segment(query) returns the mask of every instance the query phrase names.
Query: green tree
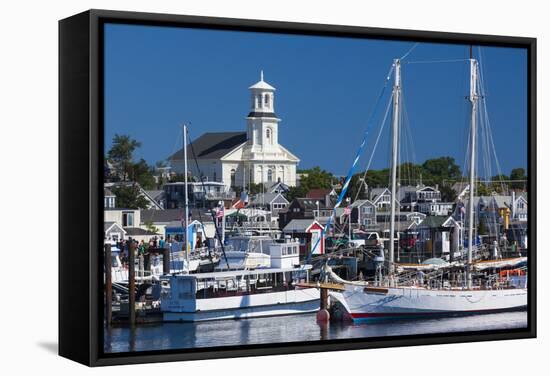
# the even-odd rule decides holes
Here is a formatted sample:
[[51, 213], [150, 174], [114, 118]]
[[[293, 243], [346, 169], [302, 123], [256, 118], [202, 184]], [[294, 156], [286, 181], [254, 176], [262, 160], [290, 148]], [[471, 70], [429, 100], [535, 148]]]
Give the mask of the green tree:
[[525, 189], [527, 177], [526, 172], [524, 168], [513, 168], [510, 174], [511, 186], [514, 189]]
[[494, 176], [491, 178], [491, 190], [498, 193], [503, 194], [505, 193], [507, 187], [505, 181], [509, 180], [509, 176], [507, 176], [503, 174], [499, 174]]
[[455, 163], [455, 159], [451, 157], [446, 156], [427, 160], [422, 164], [423, 178], [426, 177], [433, 184], [442, 184], [444, 180], [455, 180], [460, 179], [461, 175], [460, 167]]
[[478, 182], [476, 187], [476, 191], [474, 192], [476, 196], [487, 196], [491, 195], [493, 191], [492, 186], [491, 184], [482, 183]]
[[154, 226], [153, 222], [149, 221], [147, 221], [146, 223], [145, 221], [145, 226], [148, 231], [155, 233], [159, 233], [159, 229], [155, 226]]
[[305, 197], [305, 196], [307, 192], [303, 186], [298, 186], [296, 187], [290, 187], [288, 193], [287, 191], [286, 197], [288, 201], [292, 201], [293, 199], [298, 198]]
[[311, 169], [302, 171], [303, 174], [300, 180], [300, 186], [303, 186], [308, 191], [312, 189], [317, 189], [322, 188], [326, 189], [331, 188], [333, 183], [335, 182], [335, 178], [331, 173], [321, 169], [319, 166], [317, 166]]
[[457, 193], [453, 190], [451, 185], [448, 184], [444, 184], [439, 187], [441, 194], [442, 201], [447, 202], [454, 202], [457, 198]]
[[117, 186], [110, 189], [115, 194], [116, 198], [117, 207], [121, 208], [136, 209], [148, 209], [148, 202], [145, 197], [141, 194], [139, 186], [136, 184], [130, 184], [132, 185]]
[[259, 183], [252, 183], [247, 186], [248, 192], [249, 195], [253, 195], [264, 192], [265, 190], [265, 188]]
[[378, 187], [387, 187], [389, 184], [389, 177], [390, 173], [389, 169], [384, 169], [380, 170], [370, 170], [367, 172], [366, 181], [367, 185], [371, 188]]
[[398, 176], [400, 177], [400, 181], [401, 185], [410, 185], [414, 186], [417, 185], [421, 177], [423, 178], [426, 173], [423, 169], [421, 165], [416, 164], [409, 162], [405, 162], [399, 166], [398, 171]]
[[119, 177], [123, 181], [127, 181], [132, 168], [133, 154], [134, 151], [141, 146], [141, 143], [131, 138], [127, 135], [123, 135], [115, 134], [112, 141], [111, 149], [108, 151], [107, 156], [109, 160], [113, 165]]
[[144, 159], [140, 159], [140, 161], [136, 163], [132, 164], [132, 167], [130, 171], [130, 176], [131, 180], [138, 183], [145, 189], [154, 189], [156, 186], [156, 181], [154, 177], [154, 171], [152, 167], [150, 167]]

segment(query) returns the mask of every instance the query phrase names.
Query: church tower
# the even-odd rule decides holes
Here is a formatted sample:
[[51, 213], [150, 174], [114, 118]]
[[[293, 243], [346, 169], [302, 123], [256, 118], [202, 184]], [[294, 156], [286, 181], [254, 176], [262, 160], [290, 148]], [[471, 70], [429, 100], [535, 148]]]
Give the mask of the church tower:
[[278, 150], [278, 124], [281, 120], [276, 117], [274, 110], [274, 96], [275, 88], [264, 81], [263, 71], [260, 72], [260, 81], [249, 87], [251, 96], [251, 106], [250, 111], [247, 117], [247, 138], [251, 153], [257, 153], [270, 152]]

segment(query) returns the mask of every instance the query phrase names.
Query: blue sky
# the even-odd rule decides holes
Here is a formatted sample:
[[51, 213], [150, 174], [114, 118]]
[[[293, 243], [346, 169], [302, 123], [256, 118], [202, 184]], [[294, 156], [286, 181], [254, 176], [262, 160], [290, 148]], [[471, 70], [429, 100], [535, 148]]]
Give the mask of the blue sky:
[[[143, 144], [135, 156], [151, 163], [164, 159], [181, 147], [179, 125], [191, 121], [190, 136], [195, 139], [205, 132], [228, 131], [244, 131], [250, 103], [248, 87], [259, 80], [259, 72], [263, 68], [266, 81], [276, 87], [275, 110], [281, 120], [279, 142], [301, 159], [299, 168], [318, 166], [337, 174], [343, 174], [347, 171], [366, 128], [368, 118], [394, 58], [404, 55], [414, 44], [407, 42], [287, 35], [260, 33], [110, 24], [105, 29], [105, 145], [108, 150], [114, 133], [129, 134]], [[403, 145], [408, 145], [402, 159], [419, 163], [429, 158], [450, 154], [462, 168], [466, 151], [468, 107], [465, 98], [468, 92], [468, 67], [466, 62], [430, 64], [404, 64], [403, 69], [403, 92], [408, 120]], [[508, 174], [512, 168], [527, 166], [527, 55], [525, 50], [495, 47], [474, 48], [474, 54], [481, 59], [487, 93], [487, 103], [497, 154], [503, 173]], [[408, 57], [408, 62], [468, 58], [469, 46], [420, 43]], [[389, 129], [387, 124], [373, 160], [373, 168], [387, 167], [389, 163]], [[366, 154], [361, 158], [362, 169], [370, 156], [387, 96], [371, 128]]]

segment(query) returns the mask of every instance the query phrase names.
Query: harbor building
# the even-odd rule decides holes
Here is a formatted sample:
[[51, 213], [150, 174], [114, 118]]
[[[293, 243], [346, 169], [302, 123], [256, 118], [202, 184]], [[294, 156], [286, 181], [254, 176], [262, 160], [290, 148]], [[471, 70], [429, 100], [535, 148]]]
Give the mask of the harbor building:
[[[300, 159], [279, 143], [279, 124], [281, 120], [275, 113], [275, 88], [265, 81], [262, 72], [260, 76], [260, 81], [249, 87], [250, 93], [250, 110], [246, 118], [246, 129], [242, 132], [227, 132], [205, 133], [190, 144], [188, 148], [188, 167], [192, 175], [199, 179], [202, 174], [205, 181], [220, 182], [229, 187], [241, 187], [253, 184], [264, 184], [269, 187], [278, 182], [290, 187], [296, 186], [296, 168]], [[168, 157], [173, 173], [182, 174], [184, 169], [183, 149]], [[193, 161], [193, 149], [197, 159], [198, 167]]]

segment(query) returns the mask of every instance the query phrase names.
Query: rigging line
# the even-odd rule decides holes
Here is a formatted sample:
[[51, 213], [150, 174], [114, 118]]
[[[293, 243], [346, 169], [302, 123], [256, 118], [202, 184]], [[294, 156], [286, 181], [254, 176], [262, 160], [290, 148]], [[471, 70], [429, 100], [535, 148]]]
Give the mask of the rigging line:
[[416, 43], [411, 47], [407, 53], [400, 58], [400, 60], [404, 60], [419, 44], [418, 42]]
[[[177, 146], [182, 138], [182, 132], [181, 127], [178, 132], [178, 135], [175, 142], [170, 155], [172, 155], [176, 152]], [[168, 163], [172, 168], [171, 164], [171, 160], [169, 159], [168, 158]], [[183, 148], [182, 149], [183, 151]]]
[[[189, 135], [189, 131], [187, 129], [187, 136], [192, 153], [199, 176], [201, 181], [201, 185], [203, 189], [204, 194], [206, 195], [206, 187], [204, 181], [204, 177], [201, 172], [196, 154], [193, 145], [193, 143]], [[220, 243], [222, 251], [228, 270], [230, 270], [230, 265], [229, 265], [221, 235], [220, 235], [218, 226], [214, 226], [215, 228], [216, 236]], [[213, 221], [216, 215], [213, 209], [210, 209]], [[200, 213], [199, 209], [199, 218], [202, 218]], [[222, 221], [226, 220], [222, 217]], [[185, 230], [187, 234], [187, 229], [185, 229]], [[187, 173], [187, 171], [184, 172]], [[184, 188], [187, 189], [187, 187]]]
[[357, 150], [356, 155], [347, 175], [345, 182], [339, 195], [336, 203], [328, 220], [315, 244], [311, 249], [307, 257], [307, 262], [309, 263], [311, 259], [312, 251], [316, 249], [327, 230], [329, 228], [336, 213], [336, 208], [338, 208], [343, 200], [346, 194], [354, 172], [361, 155], [366, 144], [372, 119], [379, 105], [388, 85], [388, 83], [391, 77], [391, 73], [394, 68], [394, 64], [392, 64], [387, 75], [382, 88], [367, 121], [366, 129], [361, 144]]
[[[391, 93], [389, 97], [388, 101], [382, 122], [381, 122], [379, 131], [369, 158], [367, 166], [364, 174], [361, 181], [366, 182], [367, 174], [370, 169], [371, 164], [380, 139], [382, 134], [382, 132], [385, 127], [386, 121], [390, 110], [393, 97], [393, 93]], [[362, 190], [364, 185], [362, 183], [357, 191], [354, 198], [353, 197], [353, 202], [357, 201]], [[342, 228], [340, 235], [344, 233]], [[369, 192], [364, 192], [367, 194]]]
[[445, 59], [443, 60], [427, 60], [413, 61], [403, 62], [406, 64], [424, 64], [435, 63], [433, 64], [440, 63], [447, 63], [462, 62], [470, 60], [468, 59]]
[[[384, 129], [391, 105], [393, 97], [393, 92], [389, 98], [385, 113], [382, 122], [381, 122], [379, 131], [376, 139], [370, 156], [364, 173], [362, 179], [363, 182], [366, 182], [367, 174], [370, 168], [373, 158], [375, 152], [377, 148], [383, 129]], [[361, 184], [359, 189], [357, 191], [353, 200], [355, 202], [358, 198], [362, 189], [363, 189], [364, 185], [365, 184]], [[367, 194], [369, 192], [364, 192]]]
[[[479, 77], [482, 96], [483, 114], [486, 121], [493, 153], [495, 160], [495, 166], [499, 175], [502, 175], [501, 167], [496, 152], [496, 148], [494, 144], [494, 140], [492, 134], [492, 129], [488, 114], [486, 96], [486, 91], [484, 67], [481, 47], [478, 46], [480, 57], [480, 63], [479, 61], [480, 69], [480, 73]], [[503, 182], [501, 182], [502, 186], [501, 188], [505, 188]]]

